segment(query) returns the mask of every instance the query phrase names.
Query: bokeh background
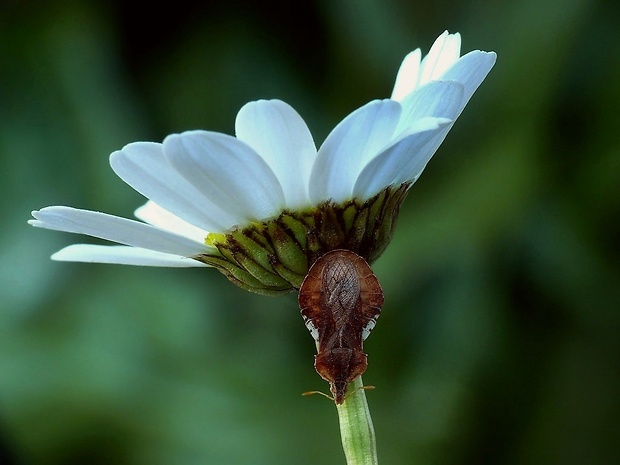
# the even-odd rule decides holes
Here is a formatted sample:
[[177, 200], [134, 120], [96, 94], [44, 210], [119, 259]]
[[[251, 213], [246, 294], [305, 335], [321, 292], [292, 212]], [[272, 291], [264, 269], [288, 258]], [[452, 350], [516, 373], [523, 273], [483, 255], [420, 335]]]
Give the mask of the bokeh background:
[[48, 255], [79, 238], [26, 226], [30, 211], [51, 204], [69, 205], [127, 216], [144, 200], [116, 177], [106, 162], [109, 153], [134, 140], [160, 141], [169, 133], [202, 128], [232, 133], [235, 113], [246, 101], [278, 97], [292, 104], [306, 119], [318, 144], [346, 114], [372, 99], [389, 96], [402, 56], [419, 45], [425, 52], [444, 29], [462, 32], [464, 52], [477, 48], [498, 51], [498, 61], [403, 206], [396, 237], [374, 268], [387, 295], [384, 311], [365, 347], [371, 359], [364, 381], [378, 388], [368, 393], [382, 464], [620, 464], [620, 181], [620, 102], [619, 3], [587, 0], [451, 1], [358, 0], [180, 2], [138, 9], [129, 2], [4, 0], [0, 5], [0, 441], [2, 464], [344, 464], [334, 405], [320, 396], [301, 397], [303, 391], [327, 388], [312, 369], [314, 345], [301, 320], [294, 295], [278, 298], [251, 295], [233, 286], [214, 270], [174, 270], [51, 262]]

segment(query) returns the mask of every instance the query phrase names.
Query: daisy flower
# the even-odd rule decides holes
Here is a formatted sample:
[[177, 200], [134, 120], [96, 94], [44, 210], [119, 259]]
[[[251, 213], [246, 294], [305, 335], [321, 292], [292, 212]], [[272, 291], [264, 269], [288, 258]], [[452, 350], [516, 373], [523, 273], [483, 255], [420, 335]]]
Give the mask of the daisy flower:
[[52, 255], [54, 260], [176, 267], [211, 266], [220, 270], [234, 283], [253, 292], [276, 294], [298, 289], [312, 262], [331, 249], [349, 249], [371, 263], [378, 258], [390, 241], [401, 204], [412, 184], [416, 181], [473, 94], [495, 63], [496, 53], [476, 50], [460, 56], [461, 35], [443, 32], [423, 59], [419, 48], [407, 55], [401, 64], [391, 98], [371, 101], [345, 117], [331, 132], [318, 150], [306, 123], [293, 108], [281, 100], [261, 100], [248, 103], [238, 113], [235, 124], [236, 137], [220, 133], [200, 130], [169, 135], [162, 143], [132, 142], [110, 156], [111, 167], [121, 179], [149, 200], [134, 213], [139, 221], [63, 206], [51, 206], [32, 212], [31, 226], [88, 235], [122, 245], [75, 244]]

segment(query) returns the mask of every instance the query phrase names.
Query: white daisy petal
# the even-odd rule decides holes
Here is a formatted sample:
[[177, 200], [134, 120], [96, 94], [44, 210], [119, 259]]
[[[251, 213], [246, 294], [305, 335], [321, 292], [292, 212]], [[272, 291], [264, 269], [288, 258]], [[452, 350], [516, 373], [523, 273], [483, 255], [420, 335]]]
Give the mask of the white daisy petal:
[[459, 33], [451, 34], [446, 31], [439, 36], [433, 44], [427, 56], [423, 58], [421, 65], [419, 85], [424, 84], [438, 78], [458, 60], [460, 55], [461, 38]]
[[135, 247], [121, 246], [110, 246], [87, 244], [75, 244], [64, 248], [52, 255], [52, 259], [58, 261], [65, 261], [91, 263], [120, 264], [125, 265], [167, 267], [206, 267], [208, 265], [193, 259], [154, 251]]
[[406, 181], [415, 181], [417, 171], [419, 166], [424, 167], [436, 150], [435, 140], [443, 134], [452, 121], [444, 118], [434, 118], [430, 117], [418, 120], [413, 128], [403, 137], [382, 152], [367, 164], [358, 177], [353, 192], [354, 198], [365, 199], [370, 198], [387, 186], [400, 184]]
[[405, 57], [398, 71], [393, 91], [391, 97], [392, 100], [401, 101], [416, 88], [419, 78], [421, 55], [421, 50], [418, 48]]
[[435, 133], [434, 137], [425, 144], [420, 146], [412, 143], [409, 148], [403, 146], [402, 150], [407, 151], [415, 152], [415, 156], [411, 157], [409, 164], [405, 166], [396, 180], [396, 184], [400, 184], [406, 182], [414, 183], [419, 178], [429, 161], [434, 155], [444, 140], [452, 126], [453, 121], [446, 120], [443, 127]]
[[61, 206], [45, 207], [38, 211], [33, 211], [32, 215], [36, 219], [28, 221], [31, 225], [48, 229], [88, 235], [118, 243], [157, 251], [170, 254], [190, 257], [207, 252], [212, 252], [212, 249], [204, 244], [155, 227], [151, 225], [103, 213]]
[[462, 108], [461, 103], [463, 100], [463, 85], [458, 82], [452, 81], [435, 81], [426, 84], [415, 91], [401, 102], [403, 110], [396, 134], [408, 129], [417, 120], [424, 117], [441, 117], [455, 120]]
[[339, 123], [329, 135], [319, 150], [310, 178], [309, 193], [311, 201], [316, 204], [330, 199], [336, 203], [350, 199], [354, 183], [359, 173], [369, 159], [389, 143], [399, 120], [401, 109], [400, 103], [391, 100], [375, 100], [356, 110]]
[[449, 69], [441, 76], [441, 80], [456, 80], [463, 84], [464, 88], [463, 100], [461, 106], [463, 109], [475, 91], [480, 85], [495, 64], [496, 56], [495, 52], [472, 51], [462, 57]]
[[188, 223], [163, 208], [152, 201], [148, 201], [147, 203], [135, 210], [134, 215], [139, 219], [161, 229], [167, 230], [192, 239], [198, 242], [204, 242], [209, 232]]
[[126, 145], [123, 149], [110, 154], [110, 164], [117, 175], [138, 192], [164, 208], [196, 226], [208, 230], [221, 230], [230, 224], [234, 224], [239, 220], [231, 215], [229, 211], [214, 203], [203, 195], [177, 172], [164, 155], [162, 143], [137, 142]]
[[[185, 179], [215, 204], [224, 206], [238, 220], [237, 224], [249, 221], [258, 221], [278, 215], [285, 205], [282, 188], [273, 172], [267, 164], [251, 147], [231, 136], [215, 132], [201, 131], [189, 131], [184, 133], [168, 136], [164, 141], [164, 151], [171, 163]], [[229, 223], [225, 229], [236, 225]]]
[[239, 112], [236, 119], [236, 136], [255, 150], [271, 168], [277, 177], [282, 187], [288, 208], [306, 207], [309, 203], [307, 188], [311, 168], [316, 156], [316, 148], [311, 134], [303, 119], [291, 106], [279, 100], [261, 100], [246, 104]]

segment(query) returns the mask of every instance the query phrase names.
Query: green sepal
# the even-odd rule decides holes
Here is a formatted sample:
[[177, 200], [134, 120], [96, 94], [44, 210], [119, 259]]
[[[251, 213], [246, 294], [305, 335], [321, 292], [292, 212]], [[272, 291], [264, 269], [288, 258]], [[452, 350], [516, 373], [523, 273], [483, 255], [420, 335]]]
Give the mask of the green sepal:
[[368, 262], [373, 263], [385, 250], [391, 241], [395, 228], [398, 216], [400, 206], [407, 196], [410, 183], [402, 185], [390, 195], [386, 196], [383, 202], [383, 207], [380, 211], [378, 216], [379, 220], [375, 222], [374, 228], [370, 228], [372, 232], [372, 236], [369, 239], [373, 246], [371, 251], [368, 256]]
[[246, 255], [243, 250], [239, 249], [234, 252], [234, 256], [240, 267], [246, 270], [263, 285], [270, 288], [273, 287], [280, 288], [284, 288], [291, 285], [287, 281], [280, 276], [267, 270], [255, 261], [254, 261], [252, 256]]
[[251, 257], [260, 266], [261, 266], [267, 270], [273, 272], [271, 265], [270, 256], [274, 253], [266, 248], [265, 244], [257, 242], [254, 237], [248, 237], [251, 236], [255, 236], [251, 233], [255, 230], [248, 231], [236, 230], [231, 233], [227, 243], [233, 254], [236, 259], [237, 249], [241, 249], [245, 251], [247, 255]]
[[341, 209], [336, 208], [332, 205], [328, 203], [319, 207], [318, 211], [317, 234], [327, 251], [341, 247], [346, 237], [344, 226], [344, 221], [342, 221], [340, 215]]
[[308, 261], [307, 256], [301, 246], [297, 242], [294, 237], [291, 237], [281, 226], [278, 221], [268, 223], [266, 231], [272, 242], [278, 262], [279, 262], [294, 273], [298, 274], [305, 275], [308, 269]]
[[344, 223], [345, 230], [348, 231], [350, 230], [354, 223], [359, 210], [358, 206], [354, 203], [352, 201], [349, 205], [344, 208], [342, 212], [342, 216]]
[[353, 219], [352, 223], [349, 230], [349, 236], [347, 244], [347, 248], [351, 250], [359, 250], [363, 242], [364, 237], [366, 233], [368, 220], [369, 216], [369, 208], [363, 208], [362, 210], [356, 211], [356, 215]]
[[215, 267], [225, 275], [231, 282], [244, 289], [256, 293], [270, 295], [276, 295], [288, 293], [292, 290], [292, 286], [288, 285], [279, 287], [268, 287], [255, 278], [248, 272], [230, 262], [224, 258], [211, 255], [200, 255], [194, 259]]
[[279, 222], [290, 231], [301, 248], [301, 249], [306, 250], [308, 245], [307, 243], [308, 239], [308, 229], [314, 227], [314, 221], [311, 215], [304, 215], [301, 219], [285, 211], [279, 218]]
[[274, 265], [279, 275], [290, 283], [294, 288], [299, 289], [305, 277], [305, 274], [299, 274], [292, 271], [283, 265], [279, 263]]

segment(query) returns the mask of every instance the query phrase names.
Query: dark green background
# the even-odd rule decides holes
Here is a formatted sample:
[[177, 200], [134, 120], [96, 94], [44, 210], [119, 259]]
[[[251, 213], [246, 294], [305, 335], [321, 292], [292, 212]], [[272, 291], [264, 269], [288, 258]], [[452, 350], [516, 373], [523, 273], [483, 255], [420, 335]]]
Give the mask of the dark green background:
[[343, 464], [335, 407], [322, 397], [300, 397], [302, 391], [328, 388], [311, 366], [315, 346], [298, 313], [295, 294], [275, 299], [244, 293], [214, 270], [184, 270], [59, 263], [47, 259], [52, 252], [81, 238], [26, 226], [30, 210], [52, 204], [69, 205], [129, 216], [143, 199], [114, 175], [106, 160], [109, 153], [136, 139], [161, 141], [167, 134], [197, 127], [232, 133], [235, 113], [246, 101], [259, 98], [281, 98], [294, 106], [308, 122], [318, 144], [342, 117], [371, 99], [388, 97], [402, 56], [419, 45], [425, 52], [444, 29], [462, 32], [464, 52], [477, 48], [498, 51], [498, 62], [405, 202], [394, 241], [374, 268], [384, 288], [387, 304], [366, 346], [370, 365], [363, 381], [378, 388], [368, 393], [382, 464], [612, 464], [620, 462], [620, 281], [618, 244], [620, 237], [620, 69], [618, 3], [582, 0], [436, 1], [172, 2], [142, 10], [117, 2], [4, 0], [0, 5], [0, 196], [2, 220], [0, 248], [0, 449], [10, 464]]

